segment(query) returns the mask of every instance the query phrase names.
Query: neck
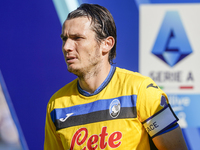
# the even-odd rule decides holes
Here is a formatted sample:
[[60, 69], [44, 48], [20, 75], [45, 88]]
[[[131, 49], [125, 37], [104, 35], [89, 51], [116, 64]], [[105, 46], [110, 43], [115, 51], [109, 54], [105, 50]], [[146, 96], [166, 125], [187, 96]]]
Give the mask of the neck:
[[102, 66], [97, 67], [83, 75], [78, 77], [80, 87], [84, 90], [90, 93], [91, 94], [102, 84], [108, 75], [111, 68], [111, 65], [109, 64], [105, 66], [100, 67]]

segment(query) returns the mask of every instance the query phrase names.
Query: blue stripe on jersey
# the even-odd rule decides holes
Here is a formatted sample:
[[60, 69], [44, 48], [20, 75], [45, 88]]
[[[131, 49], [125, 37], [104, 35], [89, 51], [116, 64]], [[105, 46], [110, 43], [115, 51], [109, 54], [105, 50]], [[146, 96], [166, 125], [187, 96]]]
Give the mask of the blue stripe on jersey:
[[136, 105], [137, 95], [132, 95], [128, 96], [124, 96], [111, 99], [108, 99], [98, 100], [94, 102], [85, 104], [72, 106], [73, 107], [61, 108], [55, 109], [50, 113], [52, 121], [54, 122], [58, 119], [67, 117], [66, 116], [66, 114], [69, 114], [73, 113], [74, 114], [70, 116], [75, 116], [87, 114], [98, 111], [107, 110], [109, 110], [110, 103], [115, 99], [118, 99], [120, 102], [121, 108], [126, 107], [136, 107]]

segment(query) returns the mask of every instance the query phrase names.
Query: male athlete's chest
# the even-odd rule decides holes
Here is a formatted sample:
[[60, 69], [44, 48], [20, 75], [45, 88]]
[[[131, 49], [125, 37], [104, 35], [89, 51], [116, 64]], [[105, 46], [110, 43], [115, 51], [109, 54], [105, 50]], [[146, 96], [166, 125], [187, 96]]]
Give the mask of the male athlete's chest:
[[[86, 150], [95, 149], [122, 149], [127, 148], [134, 147], [134, 144], [138, 143], [142, 135], [141, 130], [141, 124], [137, 118], [136, 103], [137, 95], [130, 95], [128, 96], [122, 96], [109, 99], [102, 99], [92, 102], [58, 109], [54, 109], [51, 113], [52, 119], [56, 127], [57, 132], [61, 138], [63, 145], [66, 149], [82, 149]], [[133, 140], [135, 142], [129, 142]]]

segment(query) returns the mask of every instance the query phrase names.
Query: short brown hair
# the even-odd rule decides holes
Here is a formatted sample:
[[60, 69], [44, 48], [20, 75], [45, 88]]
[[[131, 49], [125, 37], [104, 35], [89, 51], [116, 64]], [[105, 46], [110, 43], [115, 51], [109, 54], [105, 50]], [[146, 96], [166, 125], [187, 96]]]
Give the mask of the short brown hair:
[[109, 60], [108, 60], [110, 64], [113, 64], [113, 60], [116, 56], [116, 47], [117, 39], [116, 28], [115, 23], [113, 17], [109, 11], [104, 7], [96, 4], [83, 4], [75, 10], [68, 14], [67, 20], [69, 20], [74, 18], [86, 16], [89, 18], [91, 18], [92, 27], [94, 31], [96, 34], [96, 38], [97, 42], [101, 42], [102, 40], [107, 38], [107, 37], [111, 36], [115, 39], [115, 43], [113, 47], [109, 53]]

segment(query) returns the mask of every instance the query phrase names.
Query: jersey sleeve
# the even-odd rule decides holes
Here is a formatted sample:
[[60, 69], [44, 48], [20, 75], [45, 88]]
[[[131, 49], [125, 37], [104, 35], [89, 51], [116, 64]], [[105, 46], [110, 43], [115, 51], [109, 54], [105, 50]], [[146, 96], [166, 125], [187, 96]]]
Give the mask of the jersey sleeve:
[[56, 149], [60, 150], [64, 150], [63, 146], [62, 145], [61, 139], [60, 138], [56, 132], [56, 128], [51, 118], [49, 106], [47, 106], [46, 120], [45, 127], [45, 135], [44, 150], [56, 150]]
[[178, 121], [178, 119], [171, 108], [169, 104], [167, 96], [156, 84], [151, 78], [146, 78], [142, 83], [140, 87], [137, 99], [137, 104], [136, 104], [138, 116], [139, 119], [148, 133], [152, 138], [159, 134], [172, 125]]

